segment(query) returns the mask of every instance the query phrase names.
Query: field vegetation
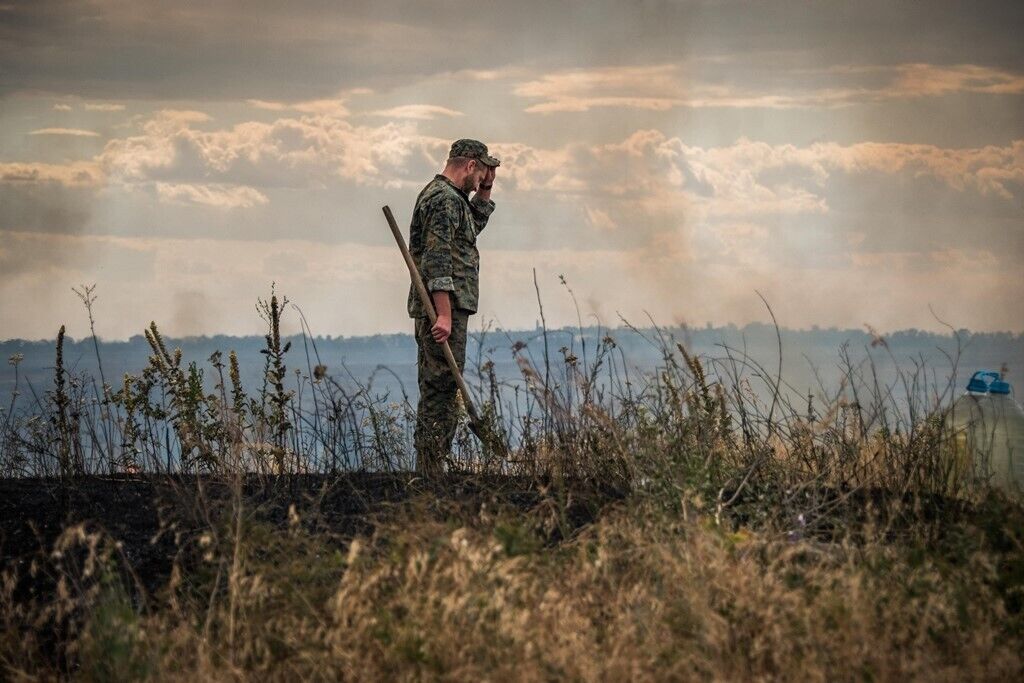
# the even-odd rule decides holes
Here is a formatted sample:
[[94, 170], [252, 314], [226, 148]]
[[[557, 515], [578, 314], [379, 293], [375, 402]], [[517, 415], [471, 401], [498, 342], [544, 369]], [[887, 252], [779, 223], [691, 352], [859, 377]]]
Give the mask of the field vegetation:
[[[474, 392], [503, 449], [487, 450], [462, 428], [445, 474], [428, 480], [414, 474], [408, 445], [416, 408], [337, 377], [319, 361], [311, 337], [301, 350], [281, 341], [280, 321], [291, 309], [275, 292], [256, 306], [267, 323], [264, 384], [243, 388], [235, 354], [191, 361], [167, 346], [155, 322], [145, 333], [153, 351], [148, 368], [116, 379], [76, 376], [63, 365], [61, 328], [56, 340], [52, 388], [4, 411], [0, 448], [4, 495], [0, 611], [0, 663], [3, 679], [164, 680], [779, 680], [1014, 679], [1024, 669], [1024, 510], [956, 460], [945, 416], [955, 392], [933, 369], [915, 365], [889, 386], [838, 349], [844, 384], [837, 393], [793, 404], [778, 367], [764, 368], [733, 347], [716, 357], [697, 357], [672, 337], [631, 328], [660, 349], [664, 360], [653, 375], [637, 375], [609, 332], [596, 347], [549, 349], [535, 359], [515, 340], [500, 352], [515, 355], [523, 376], [515, 386], [500, 386], [484, 357], [473, 359]], [[204, 392], [202, 372], [213, 372], [217, 390]], [[92, 322], [92, 288], [80, 292]]]

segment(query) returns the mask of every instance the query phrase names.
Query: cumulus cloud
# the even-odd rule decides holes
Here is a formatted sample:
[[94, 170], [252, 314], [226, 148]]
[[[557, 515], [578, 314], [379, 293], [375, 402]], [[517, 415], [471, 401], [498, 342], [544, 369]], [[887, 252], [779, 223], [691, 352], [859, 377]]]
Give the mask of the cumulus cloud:
[[[509, 247], [540, 253], [569, 247], [619, 253], [613, 271], [647, 300], [669, 307], [675, 293], [701, 287], [706, 266], [752, 270], [741, 278], [747, 287], [756, 272], [765, 290], [772, 275], [789, 269], [798, 280], [807, 259], [829, 272], [874, 273], [890, 269], [967, 269], [952, 250], [965, 249], [967, 238], [933, 238], [930, 226], [913, 215], [928, 198], [940, 198], [950, 216], [976, 217], [972, 205], [1014, 207], [1024, 187], [1024, 139], [1001, 145], [959, 148], [899, 143], [818, 143], [807, 145], [778, 144], [741, 138], [728, 145], [701, 146], [656, 129], [642, 129], [608, 143], [577, 142], [547, 147], [519, 142], [495, 142], [488, 146], [503, 160], [497, 182], [502, 199], [500, 221], [514, 228], [492, 232]], [[420, 133], [415, 120], [366, 125], [328, 115], [305, 114], [287, 109], [275, 120], [220, 124], [201, 111], [161, 110], [135, 122], [131, 134], [111, 139], [94, 159], [66, 164], [0, 163], [0, 185], [13, 188], [56, 183], [85, 189], [137, 189], [133, 196], [166, 204], [159, 211], [181, 211], [175, 205], [222, 212], [213, 219], [241, 234], [233, 220], [266, 220], [279, 196], [309, 197], [325, 189], [361, 197], [362, 188], [416, 190], [442, 163], [451, 141]], [[903, 189], [903, 204], [886, 204], [892, 216], [865, 221], [863, 212], [849, 212], [849, 202], [857, 202], [858, 179]], [[1004, 256], [1018, 248], [1007, 237], [977, 228], [972, 239], [990, 253]], [[339, 207], [350, 222], [362, 220], [366, 207]], [[6, 208], [0, 218], [6, 226], [28, 225]], [[931, 193], [906, 200], [906, 189], [923, 186]], [[902, 238], [885, 238], [897, 224]]]
[[[503, 190], [534, 199], [546, 197], [567, 207], [583, 204], [575, 213], [584, 224], [621, 244], [652, 241], [657, 234], [673, 234], [685, 221], [748, 220], [758, 216], [823, 216], [830, 211], [828, 187], [835, 177], [882, 175], [934, 179], [953, 191], [1006, 201], [1018, 196], [1024, 183], [1024, 140], [1001, 146], [953, 149], [930, 145], [895, 143], [819, 143], [801, 146], [740, 139], [730, 145], [711, 147], [693, 145], [653, 129], [642, 129], [616, 142], [603, 144], [573, 143], [546, 148], [515, 142], [494, 142], [491, 147], [503, 160], [499, 181]], [[2, 164], [0, 178], [5, 182], [60, 182], [70, 185], [150, 185], [161, 200], [230, 208], [251, 208], [268, 202], [268, 187], [317, 188], [336, 183], [395, 188], [418, 186], [438, 168], [451, 142], [419, 133], [414, 122], [391, 121], [379, 126], [361, 125], [328, 115], [283, 116], [271, 122], [246, 121], [225, 127], [210, 127], [211, 117], [200, 111], [163, 109], [137, 124], [136, 134], [109, 140], [96, 159], [68, 164]]]
[[[938, 287], [956, 291], [946, 305], [969, 316], [962, 324], [987, 328], [1016, 320], [1007, 299], [1023, 295], [1018, 275], [991, 246], [866, 250], [864, 234], [885, 228], [861, 221], [859, 234], [835, 235], [838, 254], [821, 253], [814, 242], [787, 242], [791, 216], [817, 220], [831, 211], [829, 188], [838, 176], [924, 179], [954, 195], [968, 194], [999, 204], [1019, 195], [1024, 178], [1024, 140], [1001, 146], [956, 149], [893, 143], [787, 145], [742, 139], [725, 146], [696, 146], [657, 130], [641, 130], [608, 144], [573, 143], [549, 148], [509, 142], [490, 145], [503, 160], [499, 185], [502, 195], [499, 236], [531, 222], [523, 207], [539, 206], [538, 242], [533, 248], [489, 249], [484, 254], [484, 312], [501, 311], [503, 324], [532, 324], [533, 308], [515, 301], [531, 301], [530, 268], [550, 278], [563, 271], [583, 300], [591, 302], [610, 323], [618, 310], [638, 321], [648, 309], [658, 320], [757, 319], [761, 313], [754, 287], [768, 295], [786, 325], [841, 324], [847, 319], [869, 319], [881, 326], [928, 325], [913, 313], [926, 310]], [[74, 164], [1, 164], [0, 181], [6, 185], [57, 183], [93, 188], [109, 183], [151, 189], [159, 201], [254, 213], [269, 202], [266, 188], [286, 182], [305, 189], [329, 182], [385, 185], [398, 177], [418, 186], [446, 152], [449, 141], [419, 135], [413, 123], [360, 126], [330, 117], [309, 115], [216, 127], [200, 112], [163, 111], [140, 123], [135, 135], [110, 141], [96, 160]], [[404, 274], [392, 250], [368, 245], [177, 240], [137, 238], [146, 253], [159, 254], [159, 273], [170, 273], [200, 252], [233, 260], [195, 264], [186, 281], [151, 278], [139, 268], [132, 296], [146, 298], [148, 311], [136, 311], [144, 326], [154, 306], [176, 307], [159, 288], [171, 281], [181, 291], [209, 291], [224, 279], [234, 282], [231, 296], [248, 297], [255, 283], [286, 276], [312, 302], [329, 302], [340, 281], [387, 316], [335, 311], [323, 303], [319, 319], [347, 334], [399, 328], [405, 323], [402, 305]], [[0, 283], [9, 292], [38, 297], [45, 284], [23, 269], [16, 280]], [[210, 314], [219, 331], [244, 329], [246, 322], [227, 310]], [[572, 247], [556, 248], [544, 242], [542, 232], [573, 231]], [[822, 292], [822, 305], [786, 306], [812, 290]], [[971, 307], [971, 296], [988, 296], [1002, 292], [984, 312]], [[31, 329], [31, 314], [7, 308], [1, 312]], [[780, 249], [791, 254], [787, 263], [774, 258]], [[56, 272], [40, 263], [32, 272]], [[126, 264], [135, 257], [122, 251]], [[69, 260], [74, 249], [60, 251]]]
[[1017, 140], [1006, 146], [987, 146], [979, 148], [951, 149], [936, 146], [898, 143], [857, 143], [850, 145], [818, 143], [807, 146], [777, 145], [742, 139], [729, 146], [705, 148], [686, 144], [676, 137], [670, 138], [656, 131], [638, 131], [620, 144], [595, 148], [595, 155], [610, 154], [620, 156], [623, 164], [630, 158], [646, 158], [648, 168], [663, 168], [665, 175], [635, 174], [627, 187], [633, 191], [646, 189], [653, 192], [660, 182], [692, 192], [694, 201], [707, 201], [714, 212], [730, 214], [753, 213], [817, 212], [827, 209], [815, 193], [834, 173], [911, 173], [914, 177], [931, 176], [957, 191], [973, 190], [1011, 200], [1024, 184], [1024, 140]]
[[[931, 178], [956, 191], [1011, 201], [1024, 185], [1024, 140], [975, 148], [947, 148], [934, 145], [866, 142], [853, 144], [819, 143], [801, 146], [740, 139], [730, 145], [711, 147], [693, 145], [653, 129], [640, 129], [618, 141], [604, 144], [573, 143], [547, 148], [516, 142], [496, 142], [490, 146], [503, 160], [499, 183], [511, 192], [552, 196], [565, 203], [584, 196], [594, 201], [584, 219], [592, 226], [608, 232], [632, 209], [668, 213], [683, 207], [704, 217], [738, 218], [762, 215], [811, 215], [829, 212], [825, 188], [834, 175], [905, 174], [911, 178]], [[165, 182], [159, 196], [218, 206], [252, 206], [267, 201], [262, 187], [322, 187], [333, 181], [385, 187], [418, 186], [444, 159], [450, 140], [420, 134], [414, 121], [390, 121], [381, 125], [359, 125], [323, 112], [281, 117], [271, 122], [246, 121], [225, 127], [196, 126], [213, 121], [206, 113], [188, 110], [160, 110], [137, 124], [136, 134], [110, 139], [96, 159], [65, 164], [9, 163], [0, 166], [4, 182], [55, 181], [78, 185], [100, 183], [104, 178], [119, 184]], [[408, 116], [451, 110], [426, 104], [395, 108]], [[89, 135], [75, 129], [42, 129], [37, 134]]]
[[[995, 0], [938, 11], [924, 3], [869, 2], [835, 20], [835, 2], [703, 3], [589, 3], [587, 18], [571, 3], [504, 3], [491, 9], [460, 0], [449, 7], [384, 0], [354, 3], [209, 2], [188, 11], [151, 0], [17, 2], [1, 25], [0, 227], [53, 236], [30, 248], [0, 239], [0, 283], [8, 303], [0, 316], [11, 329], [39, 321], [44, 291], [59, 299], [92, 271], [118, 280], [118, 317], [135, 333], [159, 310], [192, 310], [191, 300], [211, 307], [204, 321], [178, 319], [183, 328], [240, 329], [224, 301], [250, 300], [254, 285], [283, 277], [341, 333], [403, 328], [406, 275], [392, 247], [381, 246], [379, 204], [389, 202], [406, 217], [416, 192], [440, 168], [453, 137], [480, 137], [502, 161], [496, 188], [497, 211], [484, 238], [484, 310], [501, 310], [506, 322], [534, 323], [531, 268], [556, 291], [563, 268], [579, 295], [614, 321], [614, 311], [738, 321], [764, 314], [753, 288], [765, 292], [789, 324], [871, 321], [906, 326], [938, 290], [967, 325], [1020, 324], [1021, 201], [1024, 184], [1024, 76], [1018, 55], [1020, 6]], [[479, 55], [502, 44], [500, 60], [457, 71], [452, 68], [451, 12], [458, 14], [462, 55]], [[153, 237], [211, 234], [234, 241], [132, 238], [130, 246], [91, 239], [96, 232]], [[337, 307], [339, 282], [351, 293], [349, 311]], [[104, 254], [112, 255], [105, 270], [88, 270]], [[302, 234], [309, 243], [272, 241]]]
[[84, 137], [100, 137], [99, 133], [92, 131], [82, 129], [78, 129], [54, 127], [55, 128], [44, 128], [31, 131], [28, 135], [58, 135]]
[[152, 117], [141, 124], [142, 134], [109, 140], [97, 160], [115, 181], [126, 182], [146, 180], [152, 170], [170, 167], [176, 158], [175, 140], [177, 136], [197, 133], [190, 125], [211, 120], [207, 114], [198, 111], [165, 109], [154, 113]]
[[192, 182], [202, 179], [253, 186], [317, 186], [332, 178], [362, 184], [389, 186], [401, 184], [403, 176], [439, 162], [446, 147], [446, 141], [419, 135], [411, 124], [389, 122], [381, 126], [361, 126], [327, 115], [283, 117], [271, 123], [243, 122], [228, 128], [204, 131], [191, 127], [192, 119], [179, 115], [168, 117], [165, 113], [142, 123], [141, 134], [109, 141], [99, 160], [110, 176], [125, 182], [152, 180]]
[[585, 219], [589, 225], [607, 232], [612, 225], [632, 225], [635, 232], [638, 216], [685, 214], [689, 220], [717, 220], [777, 216], [815, 216], [829, 213], [828, 190], [835, 177], [902, 175], [910, 179], [929, 178], [958, 193], [970, 192], [1004, 201], [1019, 196], [1024, 185], [1024, 141], [1018, 140], [1004, 146], [959, 149], [897, 143], [818, 144], [799, 146], [741, 139], [728, 146], [700, 147], [655, 130], [639, 130], [618, 142], [599, 145], [576, 143], [548, 150], [519, 144], [493, 144], [503, 161], [499, 180], [509, 189], [537, 196], [552, 195], [564, 202], [589, 201]]
[[905, 171], [911, 172], [916, 176], [931, 175], [957, 191], [972, 189], [986, 195], [993, 195], [1009, 200], [1024, 186], [1024, 140], [1016, 140], [1005, 146], [990, 145], [978, 148], [956, 149], [943, 148], [932, 145], [866, 142], [842, 147], [834, 143], [817, 144], [810, 147], [805, 162], [812, 165], [818, 164], [851, 172], [877, 171], [890, 174]]

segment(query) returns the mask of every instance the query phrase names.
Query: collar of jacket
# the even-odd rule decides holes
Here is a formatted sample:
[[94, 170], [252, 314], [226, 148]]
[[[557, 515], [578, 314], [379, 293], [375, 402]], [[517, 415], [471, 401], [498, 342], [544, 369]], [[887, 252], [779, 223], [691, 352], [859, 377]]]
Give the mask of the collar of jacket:
[[442, 174], [435, 174], [435, 180], [441, 180], [445, 182], [463, 197], [468, 204], [469, 202], [469, 198], [467, 193], [460, 188], [455, 185], [448, 177]]

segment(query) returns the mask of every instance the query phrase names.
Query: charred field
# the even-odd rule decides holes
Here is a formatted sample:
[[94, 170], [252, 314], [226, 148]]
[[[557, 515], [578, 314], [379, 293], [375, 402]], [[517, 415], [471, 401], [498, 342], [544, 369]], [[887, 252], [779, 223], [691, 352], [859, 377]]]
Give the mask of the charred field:
[[[426, 504], [437, 514], [470, 519], [484, 508], [526, 514], [543, 500], [551, 483], [520, 476], [453, 474], [427, 479], [412, 472], [390, 473], [359, 473], [249, 476], [236, 480], [208, 475], [144, 476], [82, 476], [65, 482], [46, 478], [0, 478], [0, 570], [16, 570], [46, 557], [65, 529], [79, 525], [113, 540], [143, 595], [157, 591], [169, 578], [175, 562], [204, 531], [224, 523], [238, 502], [252, 521], [284, 533], [300, 524], [304, 531], [333, 541], [337, 548], [345, 548], [354, 537], [371, 534], [379, 523], [408, 513], [411, 505]], [[603, 506], [622, 498], [625, 492], [590, 487], [566, 507], [566, 528], [570, 533], [593, 521]], [[21, 590], [39, 592], [30, 578]], [[547, 540], [558, 542], [560, 529]]]

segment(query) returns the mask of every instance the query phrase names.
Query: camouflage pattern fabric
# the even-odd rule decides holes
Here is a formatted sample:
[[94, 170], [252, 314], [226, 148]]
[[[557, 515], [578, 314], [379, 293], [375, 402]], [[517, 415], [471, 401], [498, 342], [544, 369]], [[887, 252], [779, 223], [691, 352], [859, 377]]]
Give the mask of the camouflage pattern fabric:
[[[416, 471], [427, 474], [442, 472], [444, 459], [450, 452], [459, 417], [457, 397], [457, 383], [445, 359], [442, 345], [435, 341], [430, 332], [431, 325], [427, 317], [415, 318], [415, 333], [418, 349], [418, 377], [419, 399], [414, 437], [414, 442], [417, 453]], [[464, 370], [469, 312], [462, 309], [455, 309], [452, 313], [452, 330], [448, 341], [460, 372]]]
[[477, 140], [471, 139], [461, 139], [453, 142], [449, 154], [449, 158], [458, 157], [463, 157], [480, 160], [483, 163], [492, 167], [496, 167], [500, 165], [500, 160], [490, 155], [487, 146], [483, 143]]
[[[477, 237], [486, 225], [495, 205], [492, 200], [469, 200], [468, 195], [442, 174], [437, 174], [423, 189], [417, 198], [410, 227], [409, 249], [428, 291], [447, 291], [451, 293], [453, 310], [457, 308], [473, 313], [478, 309], [480, 256], [476, 243]], [[427, 316], [414, 286], [410, 283], [406, 312], [413, 318]]]

